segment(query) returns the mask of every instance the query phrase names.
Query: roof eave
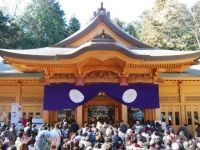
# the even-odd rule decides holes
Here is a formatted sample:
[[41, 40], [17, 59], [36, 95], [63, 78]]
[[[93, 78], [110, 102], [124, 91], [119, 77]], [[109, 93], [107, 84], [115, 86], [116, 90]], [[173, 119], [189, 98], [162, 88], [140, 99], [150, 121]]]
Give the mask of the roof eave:
[[126, 47], [116, 42], [110, 43], [95, 43], [89, 42], [89, 44], [86, 44], [77, 48], [75, 52], [70, 54], [66, 54], [48, 55], [38, 55], [22, 54], [10, 52], [8, 51], [0, 50], [0, 56], [8, 58], [23, 59], [28, 61], [31, 60], [36, 60], [45, 61], [49, 60], [50, 61], [54, 60], [71, 59], [79, 56], [84, 53], [86, 53], [90, 51], [114, 51], [119, 52], [131, 58], [140, 60], [149, 61], [167, 61], [186, 60], [190, 59], [195, 60], [199, 59], [200, 55], [200, 51], [197, 51], [193, 53], [177, 55], [162, 56], [158, 56], [142, 55], [136, 54], [132, 52]]

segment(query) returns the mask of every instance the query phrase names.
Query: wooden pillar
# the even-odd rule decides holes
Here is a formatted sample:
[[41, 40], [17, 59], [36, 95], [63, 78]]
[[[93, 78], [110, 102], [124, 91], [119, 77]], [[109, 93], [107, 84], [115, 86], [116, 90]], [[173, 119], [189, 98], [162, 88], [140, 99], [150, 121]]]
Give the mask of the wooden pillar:
[[125, 124], [129, 123], [128, 122], [128, 109], [126, 105], [122, 104], [122, 119]]
[[86, 104], [82, 106], [83, 108], [83, 121], [82, 119], [83, 123], [88, 122], [88, 105]]
[[50, 112], [48, 111], [43, 111], [43, 116], [44, 122], [50, 123]]
[[16, 103], [22, 104], [22, 99], [21, 98], [22, 92], [21, 88], [22, 90], [21, 83], [18, 87], [17, 85], [16, 99]]
[[56, 115], [55, 111], [48, 111], [49, 113], [49, 121], [47, 122], [52, 123], [54, 123], [58, 120], [54, 120], [56, 119]]
[[118, 111], [118, 104], [116, 104], [115, 107], [115, 123], [120, 121], [119, 120], [118, 117], [119, 119], [118, 113], [119, 109]]
[[[20, 113], [21, 111], [20, 115], [20, 119], [23, 119], [23, 111], [22, 98], [22, 86], [20, 82], [20, 85], [16, 87], [17, 89], [16, 94], [16, 98], [15, 102], [21, 105], [21, 108]], [[10, 105], [11, 105], [11, 104], [10, 103]]]
[[121, 102], [118, 106], [118, 121], [121, 121], [122, 119], [122, 106]]
[[185, 111], [184, 100], [183, 85], [181, 81], [178, 82], [179, 90], [179, 97], [181, 105], [181, 110], [180, 114], [181, 120], [181, 124], [187, 123], [186, 122], [186, 117], [185, 119], [186, 116]]
[[86, 107], [85, 110], [84, 109], [86, 116], [85, 114], [86, 117], [84, 121], [82, 118], [82, 123], [83, 121], [88, 122], [88, 107]]
[[154, 116], [154, 109], [145, 109], [145, 113], [144, 111], [145, 115], [144, 119], [147, 120], [154, 120], [155, 119]]
[[53, 111], [49, 111], [49, 123], [54, 123], [54, 118], [53, 120], [54, 116]]
[[153, 119], [157, 120], [160, 120], [161, 119], [161, 115], [160, 108], [156, 108], [158, 109], [155, 109], [155, 118]]
[[58, 111], [54, 111], [54, 119], [53, 117], [55, 123], [56, 122], [58, 121]]
[[81, 127], [83, 124], [83, 106], [81, 105], [82, 106], [78, 106], [76, 110], [76, 120], [77, 124]]

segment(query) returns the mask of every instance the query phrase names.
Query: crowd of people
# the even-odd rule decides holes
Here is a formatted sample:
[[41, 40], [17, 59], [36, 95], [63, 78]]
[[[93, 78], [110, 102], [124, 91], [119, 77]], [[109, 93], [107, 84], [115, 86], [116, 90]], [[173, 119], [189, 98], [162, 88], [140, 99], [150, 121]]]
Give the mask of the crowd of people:
[[54, 125], [50, 124], [43, 124], [40, 128], [36, 128], [36, 125], [32, 124], [28, 121], [25, 127], [19, 129], [13, 124], [10, 126], [3, 125], [0, 130], [1, 134], [0, 139], [0, 149], [3, 150], [148, 150], [200, 150], [200, 125], [197, 126], [196, 131], [194, 135], [190, 134], [186, 124], [182, 126], [175, 132], [170, 125], [164, 130], [160, 124], [153, 121], [147, 121], [141, 124], [139, 120], [133, 125], [129, 126], [121, 122], [117, 124], [96, 122], [89, 123], [85, 123], [83, 127], [79, 127], [77, 123], [75, 122], [69, 124], [69, 123], [64, 120]]

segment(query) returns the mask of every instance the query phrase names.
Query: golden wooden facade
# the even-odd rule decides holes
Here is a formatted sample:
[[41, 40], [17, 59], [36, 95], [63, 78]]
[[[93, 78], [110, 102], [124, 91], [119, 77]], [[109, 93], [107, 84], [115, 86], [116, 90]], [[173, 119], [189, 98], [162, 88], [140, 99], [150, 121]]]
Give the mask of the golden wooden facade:
[[[161, 116], [161, 112], [165, 112], [166, 118], [167, 123], [168, 121], [168, 113], [171, 112], [172, 114], [172, 119], [173, 127], [176, 128], [185, 123], [189, 124], [189, 128], [193, 131], [195, 127], [195, 123], [199, 123], [200, 107], [200, 83], [199, 79], [195, 81], [189, 80], [182, 81], [178, 80], [165, 80], [161, 82], [163, 83], [159, 83], [160, 105], [160, 109], [153, 110], [152, 114], [146, 113], [145, 120], [151, 119], [160, 120]], [[38, 113], [47, 121], [54, 121], [58, 118], [56, 115], [51, 113], [51, 120], [48, 112], [43, 110], [43, 91], [44, 85], [36, 83], [33, 81], [29, 81], [33, 83], [31, 84], [20, 83], [17, 80], [16, 83], [9, 81], [1, 81], [0, 88], [0, 105], [6, 112], [10, 112], [10, 107], [12, 102], [18, 102], [22, 104], [23, 108], [23, 113], [26, 113], [26, 117], [32, 112], [34, 117]], [[102, 100], [100, 100], [95, 103], [96, 99], [83, 106], [80, 106], [77, 110], [83, 114], [82, 118], [82, 122], [88, 119], [84, 118], [88, 115], [84, 114], [88, 111], [84, 111], [88, 105], [97, 105], [102, 104]], [[117, 104], [112, 101], [105, 100], [103, 104], [106, 105], [115, 105]], [[176, 124], [175, 114], [179, 112], [178, 116], [180, 120], [179, 124]], [[122, 117], [117, 120], [121, 119], [126, 120], [126, 114], [125, 117], [121, 116]], [[121, 108], [120, 114], [127, 113], [122, 111], [123, 109]], [[189, 117], [191, 117], [191, 123], [188, 122]], [[119, 103], [116, 107], [122, 107]], [[77, 121], [81, 119], [80, 117], [77, 117]], [[128, 109], [124, 105], [124, 109]], [[120, 115], [116, 113], [115, 115]], [[197, 119], [195, 115], [197, 115]]]
[[[168, 116], [170, 113], [173, 127], [176, 128], [185, 123], [189, 124], [190, 131], [193, 131], [195, 127], [195, 123], [200, 122], [200, 76], [186, 75], [183, 76], [185, 70], [192, 65], [196, 64], [199, 57], [199, 52], [195, 54], [185, 54], [183, 58], [177, 55], [177, 59], [168, 56], [154, 57], [144, 55], [137, 57], [126, 54], [122, 51], [114, 51], [111, 49], [100, 49], [94, 50], [93, 49], [80, 53], [80, 54], [70, 58], [57, 59], [56, 57], [53, 59], [41, 59], [36, 55], [32, 58], [21, 53], [9, 52], [0, 51], [0, 55], [3, 57], [5, 62], [11, 65], [21, 72], [29, 74], [42, 72], [42, 76], [34, 76], [34, 75], [26, 77], [20, 76], [0, 76], [0, 105], [6, 112], [10, 112], [10, 107], [11, 103], [16, 102], [22, 104], [24, 116], [34, 115], [33, 117], [39, 114], [46, 122], [53, 122], [57, 120], [57, 111], [51, 112], [43, 110], [43, 105], [44, 85], [52, 83], [68, 83], [83, 84], [101, 82], [109, 82], [118, 83], [122, 85], [139, 82], [159, 84], [160, 108], [154, 110], [148, 109], [144, 110], [145, 114], [145, 120], [160, 120], [161, 116], [161, 113], [165, 115], [166, 122], [168, 122]], [[106, 23], [103, 19], [97, 23], [95, 27], [74, 41], [62, 47], [63, 50], [66, 47], [80, 47], [89, 41], [92, 41], [95, 36], [103, 31], [107, 35], [111, 36], [115, 40], [112, 44], [117, 42], [129, 48], [141, 48], [137, 45], [134, 45], [134, 43], [113, 31]], [[76, 121], [80, 124], [87, 120], [87, 107], [94, 105], [113, 105], [115, 108], [115, 121], [123, 120], [127, 123], [127, 106], [118, 103], [108, 98], [100, 99], [98, 97], [86, 104], [77, 108], [76, 109]], [[172, 73], [171, 77], [164, 73]], [[178, 73], [178, 75], [173, 75], [173, 73]], [[98, 44], [103, 42], [101, 40]]]

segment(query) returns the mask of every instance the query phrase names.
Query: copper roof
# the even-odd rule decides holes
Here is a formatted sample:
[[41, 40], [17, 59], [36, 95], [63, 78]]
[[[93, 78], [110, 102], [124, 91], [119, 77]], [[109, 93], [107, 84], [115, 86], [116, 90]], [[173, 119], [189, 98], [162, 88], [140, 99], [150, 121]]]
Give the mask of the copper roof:
[[0, 49], [0, 56], [5, 57], [10, 57], [22, 59], [43, 60], [55, 60], [68, 59], [76, 57], [84, 53], [86, 53], [90, 51], [116, 51], [135, 59], [152, 61], [157, 60], [157, 61], [170, 60], [197, 58], [199, 58], [200, 56], [200, 51], [181, 51], [167, 50], [143, 48], [144, 49], [135, 48], [130, 49], [120, 43], [114, 41], [110, 41], [101, 40], [97, 41], [94, 41], [88, 42], [76, 48], [61, 48], [49, 47], [36, 49], [26, 50], [16, 50]]

